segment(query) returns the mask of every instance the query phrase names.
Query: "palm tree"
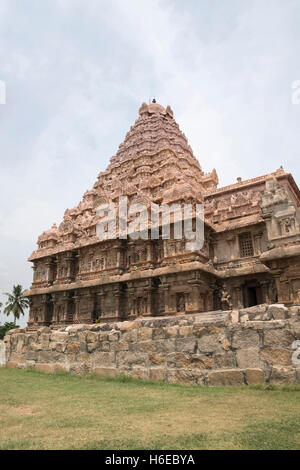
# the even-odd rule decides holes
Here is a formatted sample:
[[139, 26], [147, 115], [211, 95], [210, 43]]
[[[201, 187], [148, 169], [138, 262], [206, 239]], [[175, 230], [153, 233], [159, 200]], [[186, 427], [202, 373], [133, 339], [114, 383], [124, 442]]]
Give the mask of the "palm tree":
[[21, 314], [24, 315], [24, 310], [29, 307], [29, 300], [24, 297], [24, 292], [21, 285], [13, 286], [13, 290], [11, 294], [9, 293], [4, 293], [8, 298], [5, 305], [4, 312], [7, 316], [13, 313], [14, 319], [14, 325], [16, 325], [16, 319], [19, 319]]

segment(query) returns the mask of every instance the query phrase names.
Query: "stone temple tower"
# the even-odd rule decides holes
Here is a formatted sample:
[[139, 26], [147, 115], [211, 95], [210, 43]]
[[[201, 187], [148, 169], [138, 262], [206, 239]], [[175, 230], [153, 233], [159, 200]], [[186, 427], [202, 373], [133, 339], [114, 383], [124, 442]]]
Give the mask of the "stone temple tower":
[[[27, 293], [31, 304], [28, 325], [33, 328], [42, 325], [103, 322], [147, 316], [175, 315], [179, 312], [194, 313], [223, 308], [236, 308], [280, 300], [290, 303], [300, 300], [300, 245], [299, 220], [300, 192], [292, 176], [281, 168], [273, 173], [219, 188], [217, 172], [204, 173], [187, 140], [175, 120], [171, 108], [153, 102], [141, 105], [137, 119], [104, 172], [100, 173], [92, 189], [86, 192], [78, 206], [66, 210], [62, 222], [41, 234], [38, 239], [38, 247], [29, 258], [33, 265], [34, 274], [32, 286]], [[174, 227], [176, 219], [172, 212], [170, 238], [163, 238], [163, 223], [158, 220], [158, 238], [150, 238], [151, 222], [147, 227], [149, 237], [143, 239], [120, 236], [119, 200], [125, 197], [129, 207], [140, 203], [150, 211], [152, 205], [163, 206], [203, 205], [205, 209], [204, 242], [200, 249], [186, 249], [186, 241], [175, 236]], [[97, 227], [102, 220], [97, 208], [109, 205], [117, 209], [116, 238], [99, 239]], [[129, 211], [122, 223], [130, 223], [133, 217]], [[193, 211], [192, 228], [195, 222]]]

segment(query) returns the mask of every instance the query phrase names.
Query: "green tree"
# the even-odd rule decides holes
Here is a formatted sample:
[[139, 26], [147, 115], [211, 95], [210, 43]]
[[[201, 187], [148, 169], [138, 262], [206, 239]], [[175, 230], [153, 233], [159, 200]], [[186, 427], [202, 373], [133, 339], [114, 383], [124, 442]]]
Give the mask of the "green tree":
[[12, 329], [19, 328], [19, 326], [17, 326], [12, 322], [5, 322], [4, 325], [0, 325], [0, 340], [2, 340], [8, 331]]
[[11, 314], [14, 316], [14, 325], [16, 325], [16, 319], [19, 319], [21, 315], [24, 315], [24, 311], [29, 307], [29, 300], [24, 296], [24, 292], [21, 285], [14, 285], [12, 293], [4, 293], [8, 298], [5, 304], [4, 312], [7, 316]]

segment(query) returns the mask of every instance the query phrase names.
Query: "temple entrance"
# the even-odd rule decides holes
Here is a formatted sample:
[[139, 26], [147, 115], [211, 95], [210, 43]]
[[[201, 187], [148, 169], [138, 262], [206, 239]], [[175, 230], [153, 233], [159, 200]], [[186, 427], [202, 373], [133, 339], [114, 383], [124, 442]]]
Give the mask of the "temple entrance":
[[263, 303], [262, 289], [260, 283], [256, 280], [252, 280], [254, 281], [248, 281], [244, 284], [243, 289], [243, 298], [244, 308], [246, 308], [261, 304]]
[[248, 287], [248, 307], [254, 306], [258, 304], [256, 290], [256, 288], [252, 287]]
[[46, 313], [45, 318], [45, 324], [46, 326], [50, 326], [52, 322], [53, 312], [53, 302], [51, 298], [51, 295], [47, 295]]

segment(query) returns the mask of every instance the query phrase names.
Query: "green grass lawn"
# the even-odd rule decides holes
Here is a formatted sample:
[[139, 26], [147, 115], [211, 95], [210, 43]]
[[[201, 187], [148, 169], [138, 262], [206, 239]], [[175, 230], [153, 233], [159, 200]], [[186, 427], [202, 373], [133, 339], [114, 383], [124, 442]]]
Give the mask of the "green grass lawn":
[[211, 387], [183, 386], [132, 380], [123, 378], [115, 379], [101, 378], [93, 376], [79, 377], [63, 374], [49, 375], [30, 370], [20, 370], [0, 368], [0, 449], [300, 449], [300, 386], [282, 387]]

